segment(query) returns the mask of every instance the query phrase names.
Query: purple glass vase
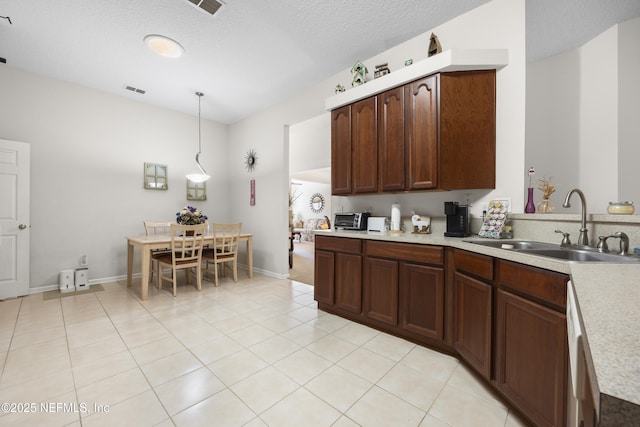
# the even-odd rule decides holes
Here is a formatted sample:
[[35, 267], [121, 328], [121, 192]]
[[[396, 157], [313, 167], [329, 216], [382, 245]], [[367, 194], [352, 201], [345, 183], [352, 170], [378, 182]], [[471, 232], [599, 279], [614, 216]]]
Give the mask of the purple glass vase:
[[533, 194], [534, 188], [529, 186], [528, 191], [528, 198], [527, 203], [525, 207], [525, 213], [535, 213], [536, 209], [535, 207]]

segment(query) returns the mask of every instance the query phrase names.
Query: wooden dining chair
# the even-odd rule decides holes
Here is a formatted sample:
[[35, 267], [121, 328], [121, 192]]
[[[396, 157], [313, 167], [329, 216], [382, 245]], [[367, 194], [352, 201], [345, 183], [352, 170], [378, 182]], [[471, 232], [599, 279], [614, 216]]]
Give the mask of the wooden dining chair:
[[214, 223], [213, 226], [214, 243], [208, 246], [203, 252], [204, 272], [209, 272], [210, 265], [213, 265], [215, 282], [216, 288], [218, 285], [218, 267], [221, 267], [224, 276], [224, 268], [230, 263], [232, 264], [233, 278], [234, 282], [238, 282], [237, 269], [237, 260], [239, 241], [242, 226], [242, 222], [228, 224]]
[[[145, 235], [148, 236], [170, 236], [170, 230], [171, 222], [162, 222], [144, 221]], [[157, 259], [160, 257], [171, 253], [170, 247], [161, 249], [152, 250], [151, 255], [149, 282], [153, 282], [154, 273], [156, 273], [158, 264]]]
[[[199, 292], [201, 290], [202, 260], [202, 252], [204, 244], [204, 236], [206, 229], [206, 223], [194, 225], [187, 225], [171, 224], [170, 228], [171, 242], [171, 253], [161, 256], [157, 258], [158, 264], [157, 285], [158, 289], [162, 289], [162, 280], [171, 281], [173, 285], [173, 295], [175, 298], [177, 291], [177, 270], [186, 270], [187, 280], [188, 283], [190, 271], [195, 268], [196, 282], [196, 287]], [[170, 275], [164, 275], [164, 268], [170, 269]]]

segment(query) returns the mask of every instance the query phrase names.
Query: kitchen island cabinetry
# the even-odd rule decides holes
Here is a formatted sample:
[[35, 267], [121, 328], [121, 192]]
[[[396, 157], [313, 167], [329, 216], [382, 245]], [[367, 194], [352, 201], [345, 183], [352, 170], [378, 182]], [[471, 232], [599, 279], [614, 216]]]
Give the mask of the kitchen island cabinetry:
[[503, 260], [496, 260], [495, 339], [495, 381], [497, 388], [537, 425], [564, 426], [566, 419], [567, 373], [568, 357], [566, 320], [566, 287], [568, 276]]
[[361, 243], [360, 239], [347, 239], [324, 236], [316, 236], [315, 244], [314, 297], [318, 303], [333, 307], [340, 311], [360, 316], [362, 312], [362, 266]]
[[495, 188], [495, 70], [482, 70], [439, 73], [424, 77], [404, 85], [339, 108], [332, 111], [332, 195], [343, 195], [382, 192]]
[[453, 310], [453, 346], [459, 354], [465, 360], [485, 378], [489, 380], [491, 375], [492, 311], [492, 302], [493, 258], [487, 256], [459, 250], [455, 250], [454, 257]]
[[443, 341], [444, 327], [444, 254], [443, 247], [372, 241], [364, 241], [364, 267], [363, 282], [364, 316], [371, 324], [389, 328], [397, 334], [418, 341], [432, 340], [438, 342]]

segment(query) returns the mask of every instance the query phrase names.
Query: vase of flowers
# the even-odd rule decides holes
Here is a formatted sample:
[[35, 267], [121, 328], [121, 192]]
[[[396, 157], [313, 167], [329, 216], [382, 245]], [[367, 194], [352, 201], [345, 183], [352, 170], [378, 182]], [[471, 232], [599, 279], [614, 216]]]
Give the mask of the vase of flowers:
[[206, 215], [196, 208], [191, 206], [186, 206], [176, 213], [176, 223], [183, 225], [195, 225], [200, 224], [205, 222], [209, 219]]
[[550, 198], [551, 194], [555, 192], [555, 186], [551, 182], [551, 178], [543, 177], [543, 179], [539, 179], [539, 190], [543, 192], [543, 197], [542, 201], [538, 205], [538, 212], [543, 213], [554, 213], [554, 208], [551, 203]]

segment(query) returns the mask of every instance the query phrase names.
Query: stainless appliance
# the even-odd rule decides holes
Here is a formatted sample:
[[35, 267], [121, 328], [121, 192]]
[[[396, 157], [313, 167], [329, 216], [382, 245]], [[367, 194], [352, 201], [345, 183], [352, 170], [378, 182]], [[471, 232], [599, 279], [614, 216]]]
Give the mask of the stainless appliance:
[[443, 236], [452, 237], [466, 237], [470, 235], [470, 205], [459, 205], [458, 202], [444, 202], [444, 209], [446, 216], [446, 231]]
[[385, 232], [386, 230], [387, 218], [385, 217], [369, 217], [367, 221], [367, 229], [368, 231], [379, 232]]
[[[577, 427], [585, 424], [585, 420], [590, 414], [584, 414], [582, 404], [586, 396], [586, 365], [583, 333], [574, 288], [572, 282], [568, 280], [567, 287], [567, 297], [566, 310], [568, 349], [569, 357], [569, 369], [567, 407], [567, 427]], [[596, 414], [600, 412], [599, 403], [599, 398], [594, 401]]]
[[334, 229], [357, 230], [367, 230], [367, 221], [370, 216], [370, 213], [363, 212], [361, 213], [354, 212], [350, 213], [336, 213], [334, 219]]

